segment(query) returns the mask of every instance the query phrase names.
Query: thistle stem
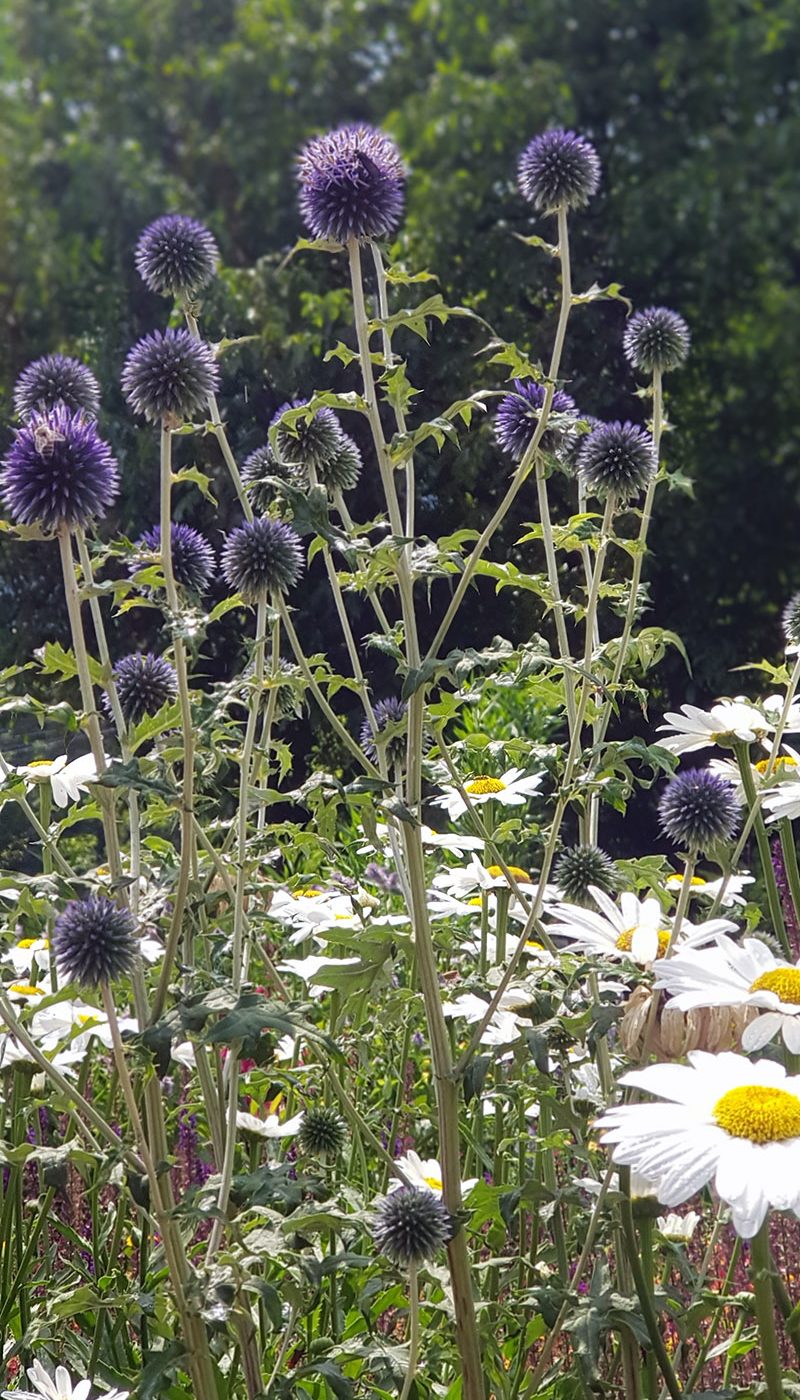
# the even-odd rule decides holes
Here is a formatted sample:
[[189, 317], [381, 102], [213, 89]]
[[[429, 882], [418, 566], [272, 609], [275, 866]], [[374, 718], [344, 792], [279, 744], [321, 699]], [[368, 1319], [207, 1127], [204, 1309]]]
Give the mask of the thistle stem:
[[[627, 1260], [631, 1270], [643, 1317], [654, 1353], [666, 1387], [673, 1400], [681, 1400], [682, 1392], [665, 1345], [652, 1297], [641, 1262], [632, 1211], [630, 1195], [630, 1169], [622, 1166], [619, 1171], [620, 1183], [623, 1193], [621, 1212], [622, 1232], [626, 1243]], [[649, 1400], [656, 1400], [655, 1394]]]
[[[246, 520], [252, 521], [254, 517], [253, 509], [244, 485], [220, 415], [216, 394], [212, 391], [208, 397], [208, 408], [213, 428]], [[187, 327], [194, 338], [201, 339], [196, 318], [187, 306], [183, 307]]]
[[749, 746], [746, 742], [737, 742], [735, 749], [743, 788], [748, 809], [756, 812], [753, 826], [765, 887], [766, 896], [774, 931], [781, 944], [784, 954], [791, 960], [791, 950], [788, 939], [779, 892], [772, 863], [769, 842], [764, 821], [758, 806], [758, 802], [750, 759]]
[[408, 1283], [409, 1307], [410, 1341], [409, 1355], [403, 1387], [400, 1393], [399, 1400], [407, 1400], [416, 1374], [419, 1354], [420, 1332], [419, 1288], [416, 1265], [410, 1263]]

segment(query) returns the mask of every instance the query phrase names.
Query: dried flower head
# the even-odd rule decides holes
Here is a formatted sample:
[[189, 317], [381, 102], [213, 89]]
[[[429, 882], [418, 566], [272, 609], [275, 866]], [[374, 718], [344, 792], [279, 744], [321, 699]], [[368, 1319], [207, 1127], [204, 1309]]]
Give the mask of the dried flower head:
[[131, 913], [103, 895], [91, 896], [70, 902], [55, 922], [52, 945], [58, 967], [69, 979], [85, 986], [95, 986], [112, 981], [128, 972], [134, 964], [138, 951], [134, 922]]
[[372, 1232], [377, 1247], [397, 1265], [414, 1266], [430, 1261], [452, 1236], [452, 1218], [440, 1198], [430, 1190], [404, 1187], [389, 1194], [378, 1203], [373, 1217]]
[[193, 294], [209, 282], [214, 275], [219, 259], [218, 249], [212, 234], [198, 221], [184, 215], [173, 214], [160, 217], [144, 229], [138, 240], [135, 255], [136, 267], [149, 289], [155, 292], [167, 295]]
[[401, 732], [395, 733], [387, 740], [380, 737], [388, 726], [393, 727], [403, 725], [406, 713], [406, 704], [397, 697], [388, 697], [376, 702], [372, 708], [378, 732], [377, 744], [369, 723], [366, 719], [360, 731], [360, 745], [366, 755], [374, 764], [378, 760], [378, 745], [386, 751], [387, 764], [391, 765], [404, 759], [406, 746], [405, 735]]
[[545, 212], [555, 211], [559, 208], [576, 209], [585, 205], [598, 188], [601, 174], [601, 166], [595, 149], [585, 138], [571, 131], [553, 129], [536, 136], [521, 154], [518, 165], [518, 177], [521, 193], [527, 201]]
[[703, 851], [716, 842], [730, 840], [738, 827], [740, 813], [734, 784], [707, 769], [690, 769], [670, 780], [659, 801], [659, 815], [662, 828], [671, 840], [693, 852]]
[[636, 369], [648, 374], [674, 370], [684, 363], [688, 355], [690, 344], [690, 333], [686, 322], [676, 313], [664, 307], [652, 307], [634, 314], [627, 323], [623, 338], [624, 352], [630, 364]]
[[298, 161], [299, 201], [302, 216], [314, 237], [345, 243], [351, 239], [381, 238], [395, 230], [402, 214], [404, 194], [404, 168], [398, 148], [390, 138], [376, 128], [366, 125], [346, 125], [310, 141], [302, 151]]
[[[172, 570], [176, 583], [187, 590], [197, 594], [205, 592], [214, 573], [216, 566], [213, 548], [206, 538], [197, 530], [186, 524], [173, 522], [171, 526], [171, 550]], [[137, 543], [139, 548], [155, 553], [160, 553], [161, 543], [161, 525], [156, 525], [143, 533]], [[145, 566], [145, 561], [138, 559], [131, 565], [133, 573]]]
[[619, 877], [613, 861], [603, 850], [595, 845], [586, 844], [573, 847], [564, 851], [557, 861], [554, 873], [555, 882], [567, 902], [594, 908], [594, 902], [591, 897], [590, 886], [594, 886], [611, 895], [619, 886]]
[[279, 461], [268, 443], [250, 453], [243, 464], [242, 473], [242, 480], [254, 511], [258, 514], [264, 514], [280, 494], [279, 487], [273, 484], [274, 481], [284, 481], [290, 486], [300, 489], [307, 483], [302, 467], [292, 463]]
[[[504, 396], [500, 403], [495, 423], [495, 434], [501, 446], [517, 460], [522, 458], [530, 443], [539, 421], [546, 392], [545, 386], [531, 379], [526, 380], [514, 379], [513, 384], [514, 392]], [[552, 452], [569, 447], [575, 436], [563, 419], [568, 418], [578, 419], [577, 408], [571, 396], [563, 391], [555, 389], [548, 417], [548, 424], [540, 443], [544, 450]]]
[[47, 413], [61, 403], [72, 412], [82, 411], [89, 418], [97, 418], [100, 406], [100, 387], [95, 376], [87, 366], [77, 359], [59, 354], [53, 354], [35, 360], [21, 372], [14, 389], [14, 408], [20, 419], [25, 420], [38, 413]]
[[280, 462], [303, 469], [318, 472], [336, 457], [342, 445], [344, 436], [337, 418], [332, 409], [325, 407], [318, 409], [310, 419], [300, 418], [290, 426], [282, 420], [290, 410], [306, 407], [307, 399], [296, 399], [282, 405], [275, 413], [270, 426], [276, 428], [275, 436], [276, 454]]
[[107, 443], [100, 437], [94, 424], [80, 411], [73, 412], [61, 403], [47, 414], [34, 414], [16, 434], [4, 460], [1, 480], [3, 497], [14, 519], [21, 524], [37, 524], [52, 532], [63, 524], [72, 528], [85, 525], [104, 514], [118, 494], [119, 480], [116, 462]]
[[346, 1139], [346, 1129], [344, 1121], [335, 1109], [321, 1105], [312, 1105], [305, 1111], [299, 1134], [299, 1144], [302, 1151], [310, 1155], [321, 1157], [334, 1157], [341, 1151]]
[[[173, 699], [177, 692], [177, 677], [174, 669], [165, 659], [154, 654], [132, 653], [122, 658], [114, 665], [112, 673], [123, 716], [128, 724], [136, 724], [145, 716], [157, 713], [167, 701]], [[108, 713], [112, 713], [110, 697], [106, 695], [104, 705]]]
[[165, 332], [155, 331], [138, 342], [128, 354], [121, 379], [124, 396], [135, 412], [153, 421], [161, 420], [183, 421], [204, 410], [210, 396], [218, 386], [218, 370], [211, 347], [184, 329], [169, 328]]
[[251, 522], [246, 522], [228, 534], [222, 553], [222, 571], [229, 585], [242, 596], [244, 601], [254, 603], [265, 600], [273, 594], [287, 592], [297, 581], [303, 568], [303, 555], [299, 536], [290, 526], [281, 521], [265, 517], [257, 517]]
[[623, 423], [618, 421], [599, 425], [583, 442], [578, 457], [578, 467], [583, 476], [587, 489], [602, 498], [613, 495], [620, 501], [626, 501], [648, 485], [657, 470], [657, 455], [652, 438], [646, 431], [629, 422]]

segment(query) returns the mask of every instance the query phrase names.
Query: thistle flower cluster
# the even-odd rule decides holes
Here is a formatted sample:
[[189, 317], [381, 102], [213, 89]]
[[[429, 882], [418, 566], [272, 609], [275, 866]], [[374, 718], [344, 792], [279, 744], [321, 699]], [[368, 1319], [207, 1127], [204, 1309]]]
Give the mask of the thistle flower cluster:
[[[172, 522], [171, 527], [171, 559], [173, 576], [178, 586], [199, 595], [205, 592], [216, 570], [216, 563], [213, 548], [201, 532], [186, 524]], [[139, 549], [154, 553], [161, 553], [161, 525], [155, 525], [143, 533], [136, 544]], [[144, 567], [146, 561], [139, 558], [134, 560], [131, 569], [132, 575]]]
[[377, 1248], [396, 1264], [403, 1266], [416, 1266], [432, 1260], [440, 1249], [452, 1237], [453, 1227], [452, 1217], [440, 1198], [429, 1190], [404, 1187], [389, 1194], [378, 1203], [373, 1217], [372, 1232]]
[[659, 801], [659, 815], [662, 828], [671, 840], [693, 852], [702, 852], [715, 844], [732, 838], [739, 824], [740, 814], [734, 785], [726, 779], [706, 769], [691, 769], [670, 780]]
[[346, 125], [310, 141], [302, 151], [298, 163], [299, 201], [301, 213], [313, 236], [344, 244], [351, 240], [382, 238], [394, 231], [402, 215], [404, 196], [404, 169], [399, 150], [391, 139], [376, 128], [366, 125]]
[[405, 757], [405, 736], [401, 733], [394, 734], [388, 741], [381, 742], [381, 735], [387, 727], [401, 725], [405, 718], [407, 708], [405, 703], [396, 697], [387, 697], [376, 702], [373, 707], [373, 714], [377, 730], [377, 743], [368, 720], [364, 721], [360, 734], [360, 745], [366, 756], [375, 764], [378, 759], [378, 746], [385, 749], [387, 762], [391, 766]]
[[301, 1150], [309, 1155], [324, 1158], [333, 1158], [341, 1151], [346, 1139], [346, 1130], [344, 1121], [335, 1109], [320, 1104], [311, 1106], [305, 1111], [298, 1138]]
[[51, 941], [58, 968], [66, 977], [82, 986], [93, 987], [113, 981], [130, 971], [138, 954], [138, 945], [135, 935], [135, 924], [129, 911], [102, 895], [90, 895], [83, 899], [70, 902], [56, 920]]
[[591, 887], [595, 886], [606, 893], [612, 893], [619, 887], [619, 877], [613, 861], [602, 849], [595, 845], [586, 844], [573, 847], [564, 851], [559, 858], [554, 869], [554, 879], [566, 902], [592, 906]]
[[578, 469], [582, 474], [587, 490], [603, 499], [613, 496], [620, 502], [625, 502], [647, 486], [656, 473], [658, 463], [656, 450], [651, 436], [644, 430], [629, 422], [617, 422], [599, 425], [583, 442], [578, 457]]
[[50, 412], [60, 404], [72, 412], [82, 411], [87, 417], [96, 418], [100, 408], [100, 386], [93, 372], [78, 359], [58, 354], [45, 356], [30, 363], [21, 373], [14, 388], [14, 408], [20, 419], [25, 421], [37, 414]]
[[130, 351], [125, 362], [121, 382], [124, 395], [134, 412], [151, 421], [182, 422], [205, 410], [210, 395], [216, 391], [218, 384], [218, 370], [211, 347], [190, 334], [188, 330], [170, 328], [163, 332], [157, 330], [141, 339]]
[[690, 344], [690, 333], [685, 321], [676, 313], [664, 307], [651, 307], [633, 315], [628, 322], [623, 337], [623, 349], [628, 360], [634, 368], [649, 374], [674, 370], [684, 363], [688, 355]]
[[[113, 667], [112, 674], [123, 717], [128, 724], [135, 724], [145, 717], [157, 713], [167, 701], [173, 699], [177, 692], [177, 678], [175, 670], [165, 659], [154, 654], [133, 653], [120, 659]], [[113, 712], [109, 695], [104, 698], [104, 704], [108, 713]]]
[[265, 514], [280, 493], [274, 481], [285, 481], [287, 485], [301, 488], [305, 482], [305, 475], [302, 468], [291, 463], [279, 461], [268, 443], [252, 451], [244, 461], [242, 469], [242, 481], [245, 487], [253, 509], [256, 514]]
[[194, 294], [213, 278], [219, 259], [218, 249], [212, 234], [199, 222], [184, 215], [172, 214], [159, 217], [143, 231], [138, 241], [135, 254], [136, 267], [149, 289], [155, 292], [170, 296]]
[[246, 522], [228, 535], [222, 551], [222, 570], [227, 583], [248, 603], [264, 602], [272, 595], [288, 592], [298, 580], [303, 566], [303, 557], [299, 535], [283, 521], [257, 516], [252, 522]]
[[59, 403], [47, 414], [33, 414], [16, 434], [4, 459], [0, 485], [4, 499], [15, 521], [21, 524], [38, 524], [48, 531], [55, 531], [63, 525], [71, 529], [87, 525], [91, 520], [102, 516], [117, 497], [119, 486], [117, 465], [109, 446], [99, 435], [93, 422], [86, 418], [82, 410], [74, 411]]
[[[495, 423], [495, 434], [501, 446], [517, 461], [523, 457], [529, 446], [539, 421], [546, 394], [545, 386], [533, 380], [514, 379], [513, 384], [514, 392], [504, 396], [500, 403]], [[543, 450], [553, 452], [567, 449], [576, 436], [567, 428], [553, 426], [551, 420], [560, 417], [577, 419], [578, 414], [574, 399], [563, 390], [554, 390], [548, 418], [548, 425], [541, 440]]]
[[518, 165], [518, 176], [520, 191], [525, 199], [543, 212], [554, 212], [560, 208], [577, 209], [585, 206], [598, 189], [602, 169], [596, 151], [589, 141], [573, 132], [561, 129], [554, 129], [537, 135], [522, 152]]

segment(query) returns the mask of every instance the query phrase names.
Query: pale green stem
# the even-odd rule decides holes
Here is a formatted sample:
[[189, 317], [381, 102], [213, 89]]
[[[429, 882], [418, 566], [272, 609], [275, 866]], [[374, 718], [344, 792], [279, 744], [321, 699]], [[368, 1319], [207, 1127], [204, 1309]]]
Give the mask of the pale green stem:
[[[414, 456], [412, 452], [406, 462], [405, 473], [406, 494], [405, 499], [405, 533], [408, 540], [413, 540], [415, 533], [415, 471]], [[389, 313], [386, 276], [381, 253], [378, 245], [372, 242], [371, 247], [377, 282], [379, 316], [383, 321], [387, 321]], [[394, 360], [389, 331], [384, 326], [382, 334], [384, 364], [387, 370], [391, 368]], [[398, 433], [403, 435], [408, 431], [404, 412], [400, 403], [393, 404]]]
[[[381, 629], [386, 636], [391, 636], [392, 628], [373, 585], [364, 582], [364, 586], [366, 594], [370, 601]], [[341, 491], [334, 491], [334, 503], [340, 515], [343, 524], [351, 538], [356, 538], [356, 533], [354, 523], [345, 502]]]
[[753, 1287], [755, 1307], [761, 1346], [761, 1355], [766, 1393], [770, 1400], [784, 1400], [783, 1375], [777, 1341], [771, 1275], [773, 1267], [769, 1244], [769, 1215], [750, 1244], [750, 1276]]
[[234, 921], [232, 951], [232, 984], [234, 993], [238, 995], [242, 983], [245, 921], [244, 905], [247, 869], [247, 841], [249, 794], [252, 781], [252, 766], [259, 710], [263, 692], [267, 614], [267, 601], [265, 596], [257, 603], [254, 665], [245, 736], [240, 762], [239, 802], [237, 818], [237, 869], [234, 908]]
[[[254, 781], [260, 786], [268, 785], [270, 773], [270, 755], [272, 732], [278, 699], [278, 683], [280, 675], [280, 617], [276, 611], [272, 617], [270, 664], [270, 680], [271, 684], [260, 735], [256, 747], [256, 762], [254, 768]], [[260, 802], [256, 816], [256, 827], [259, 834], [263, 832], [266, 822], [266, 805]], [[262, 759], [265, 759], [265, 770], [262, 780], [261, 765]], [[267, 964], [271, 967], [271, 960], [267, 959]]]
[[[235, 903], [235, 888], [219, 855], [205, 832], [195, 818], [194, 827], [196, 836], [200, 844], [209, 856], [216, 872], [231, 902], [232, 907]], [[290, 1000], [289, 990], [262, 945], [261, 954], [267, 971], [280, 996], [286, 1001]], [[245, 932], [249, 926], [248, 922], [245, 917]]]
[[659, 1321], [656, 1313], [650, 1288], [641, 1262], [632, 1212], [630, 1196], [630, 1172], [628, 1167], [621, 1167], [619, 1173], [623, 1196], [621, 1207], [622, 1230], [624, 1235], [628, 1258], [643, 1317], [654, 1353], [668, 1391], [673, 1400], [681, 1400], [682, 1392], [665, 1345]]
[[784, 702], [776, 729], [774, 734], [767, 767], [763, 776], [765, 782], [772, 777], [793, 699], [800, 683], [800, 650], [792, 670]]
[[210, 1267], [222, 1241], [224, 1229], [224, 1218], [227, 1211], [234, 1171], [237, 1130], [236, 1118], [238, 1110], [239, 1058], [240, 1043], [236, 1042], [230, 1046], [226, 1068], [230, 1067], [227, 1076], [227, 1110], [223, 1158], [216, 1207], [218, 1213], [213, 1222], [206, 1255], [206, 1268]]
[[[784, 953], [790, 960], [792, 955], [787, 936], [780, 896], [772, 863], [769, 841], [761, 812], [757, 809], [754, 821], [754, 830], [773, 930], [780, 943]], [[751, 810], [756, 810], [759, 804], [751, 764], [749, 746], [746, 742], [737, 742], [735, 750], [747, 806]]]
[[410, 1264], [408, 1283], [409, 1305], [410, 1340], [409, 1355], [404, 1383], [400, 1395], [400, 1400], [407, 1400], [416, 1374], [419, 1355], [420, 1333], [419, 1287], [416, 1264]]
[[[226, 430], [222, 422], [215, 393], [211, 392], [208, 397], [208, 408], [215, 435], [218, 442], [246, 520], [252, 521], [254, 517], [253, 508], [243, 484], [239, 470], [227, 436]], [[185, 304], [183, 308], [188, 330], [197, 339], [201, 339], [196, 318]]]

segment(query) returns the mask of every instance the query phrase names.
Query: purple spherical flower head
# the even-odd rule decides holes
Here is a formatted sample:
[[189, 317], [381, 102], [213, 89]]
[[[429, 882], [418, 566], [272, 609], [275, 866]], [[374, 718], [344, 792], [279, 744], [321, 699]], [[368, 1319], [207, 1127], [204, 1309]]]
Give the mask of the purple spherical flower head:
[[269, 444], [265, 444], [249, 454], [242, 466], [242, 480], [255, 513], [263, 515], [281, 494], [279, 483], [284, 481], [290, 488], [301, 489], [307, 484], [304, 471], [300, 465], [284, 461], [279, 461]]
[[[397, 697], [388, 697], [376, 702], [372, 708], [379, 737], [389, 725], [398, 726], [404, 721], [407, 705]], [[376, 763], [378, 758], [378, 746], [373, 736], [369, 722], [365, 720], [360, 731], [360, 746], [371, 762]], [[403, 734], [396, 734], [387, 741], [380, 744], [381, 748], [385, 748], [387, 760], [390, 764], [403, 758], [405, 754], [405, 738]]]
[[187, 216], [174, 214], [160, 217], [148, 226], [141, 234], [136, 247], [135, 260], [137, 269], [150, 290], [167, 295], [193, 294], [209, 282], [214, 275], [219, 259], [218, 248], [212, 235], [203, 224]]
[[134, 411], [152, 421], [163, 420], [182, 422], [205, 409], [210, 395], [216, 390], [218, 383], [218, 370], [211, 347], [182, 328], [169, 328], [164, 333], [156, 331], [140, 340], [128, 354], [123, 371], [121, 382], [124, 395]]
[[275, 429], [276, 452], [279, 461], [288, 465], [316, 472], [323, 469], [334, 460], [343, 447], [345, 437], [333, 409], [326, 407], [319, 408], [310, 419], [300, 418], [290, 426], [281, 420], [291, 410], [305, 407], [309, 400], [300, 398], [283, 404], [276, 410], [269, 427]]
[[20, 419], [26, 420], [36, 413], [49, 412], [60, 403], [73, 412], [82, 410], [87, 417], [96, 418], [100, 407], [100, 387], [92, 371], [78, 359], [58, 354], [45, 356], [30, 363], [21, 373], [14, 388], [14, 408]]
[[109, 982], [130, 971], [138, 955], [138, 945], [135, 935], [135, 926], [131, 913], [106, 897], [92, 895], [83, 899], [70, 902], [55, 922], [52, 940], [52, 945], [58, 967], [67, 977], [83, 986], [93, 987]]
[[[530, 379], [526, 380], [514, 379], [513, 384], [514, 392], [504, 396], [500, 403], [495, 423], [495, 434], [501, 446], [517, 460], [522, 458], [532, 438], [539, 420], [546, 391], [545, 386]], [[555, 389], [548, 419], [548, 425], [557, 414], [577, 419], [577, 408], [570, 394]], [[542, 438], [542, 445], [545, 450], [555, 451], [560, 447], [567, 447], [575, 436], [567, 430], [548, 426]]]
[[299, 536], [290, 526], [281, 521], [267, 517], [257, 517], [251, 522], [246, 522], [228, 535], [222, 554], [222, 571], [228, 583], [246, 602], [255, 603], [265, 601], [274, 594], [287, 592], [297, 581], [303, 568], [303, 555]]
[[72, 528], [87, 525], [91, 520], [102, 516], [118, 494], [119, 480], [116, 462], [107, 443], [100, 437], [95, 426], [81, 411], [73, 412], [60, 403], [50, 413], [33, 415], [16, 434], [4, 460], [0, 483], [5, 501], [15, 521], [22, 524], [38, 524], [48, 531], [56, 531], [62, 524]]
[[557, 129], [544, 132], [534, 138], [519, 157], [518, 176], [520, 190], [526, 200], [545, 212], [552, 212], [559, 208], [576, 209], [585, 205], [598, 188], [601, 174], [600, 162], [593, 146], [583, 137], [571, 131]]
[[578, 457], [578, 469], [582, 473], [587, 489], [601, 498], [613, 495], [618, 501], [625, 502], [648, 485], [657, 470], [657, 456], [653, 440], [646, 431], [629, 422], [623, 423], [618, 421], [600, 425], [583, 441]]
[[381, 238], [396, 229], [403, 210], [404, 172], [401, 156], [395, 143], [381, 131], [368, 125], [349, 125], [341, 127], [311, 141], [302, 151], [298, 161], [299, 199], [301, 214], [314, 236], [344, 244], [351, 239]]
[[[136, 724], [146, 716], [156, 714], [167, 701], [173, 699], [177, 692], [177, 678], [175, 670], [166, 660], [152, 653], [133, 653], [122, 658], [114, 665], [112, 673], [123, 716], [127, 724]], [[108, 713], [113, 713], [110, 698], [107, 694], [104, 698], [104, 705]]]
[[372, 1232], [377, 1248], [396, 1264], [403, 1266], [415, 1266], [432, 1260], [440, 1248], [453, 1237], [453, 1220], [441, 1199], [430, 1190], [403, 1187], [385, 1196], [378, 1204], [373, 1215]]
[[[214, 573], [216, 565], [213, 548], [201, 533], [189, 525], [173, 522], [171, 526], [171, 553], [173, 574], [178, 585], [198, 594], [205, 592]], [[155, 553], [160, 553], [161, 543], [161, 529], [157, 524], [143, 533], [138, 542], [139, 547]], [[142, 561], [135, 561], [132, 567], [133, 574], [146, 565]]]
[[740, 814], [734, 784], [707, 769], [690, 769], [671, 779], [661, 797], [659, 804], [659, 815], [662, 829], [675, 843], [693, 852], [702, 851], [718, 842], [730, 840], [739, 826]]
[[651, 307], [634, 314], [627, 323], [623, 338], [624, 353], [633, 367], [649, 374], [657, 371], [661, 373], [673, 370], [683, 364], [687, 357], [690, 345], [690, 334], [687, 324], [680, 315], [664, 307]]

